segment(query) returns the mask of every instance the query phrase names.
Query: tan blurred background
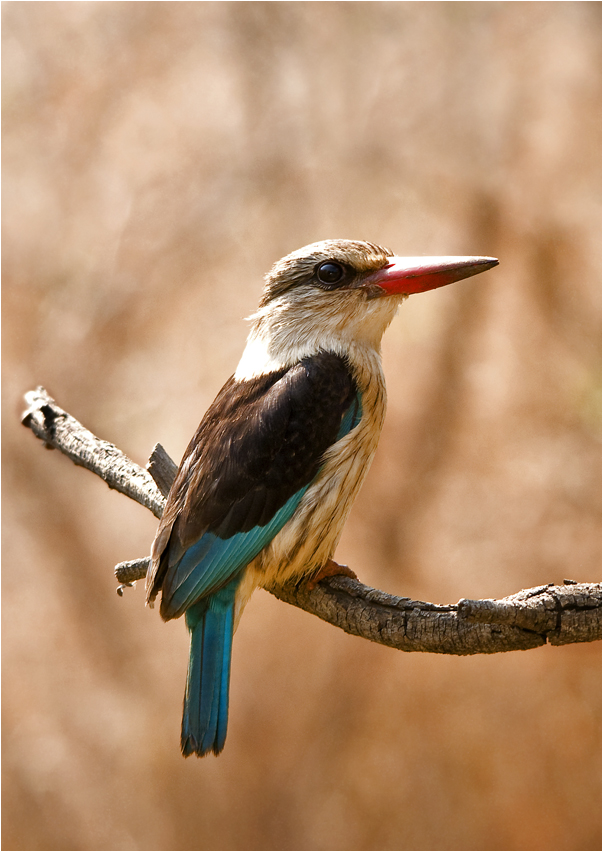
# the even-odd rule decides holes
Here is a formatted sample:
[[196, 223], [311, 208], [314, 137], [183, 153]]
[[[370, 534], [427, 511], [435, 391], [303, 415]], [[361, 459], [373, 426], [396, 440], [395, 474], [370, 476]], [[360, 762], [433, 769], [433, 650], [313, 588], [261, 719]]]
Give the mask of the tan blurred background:
[[350, 637], [262, 592], [255, 594], [235, 639], [229, 735], [224, 755], [200, 761], [179, 756], [179, 729], [187, 656], [186, 628], [144, 608], [142, 587], [116, 597], [113, 564], [147, 553], [157, 524], [149, 513], [42, 445], [18, 423], [24, 392], [42, 383], [65, 409], [143, 464], [158, 439], [178, 460], [211, 399], [236, 366], [266, 270], [281, 255], [319, 238], [362, 238], [388, 245], [398, 254], [478, 254], [499, 256], [501, 267], [475, 279], [409, 299], [385, 337], [383, 356], [391, 401], [380, 450], [336, 554], [366, 582], [391, 592], [439, 602], [501, 596], [541, 583], [599, 579], [600, 4], [592, 2], [106, 3], [3, 3], [4, 817], [4, 849], [545, 850], [600, 848], [600, 647], [587, 645], [469, 659], [405, 654]]

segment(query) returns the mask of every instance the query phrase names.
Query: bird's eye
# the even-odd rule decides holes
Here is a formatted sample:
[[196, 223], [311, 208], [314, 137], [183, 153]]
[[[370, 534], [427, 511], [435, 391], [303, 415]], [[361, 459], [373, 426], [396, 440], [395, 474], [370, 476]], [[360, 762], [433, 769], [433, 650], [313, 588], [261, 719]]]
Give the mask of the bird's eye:
[[318, 280], [323, 284], [332, 286], [341, 281], [344, 276], [344, 269], [340, 264], [330, 261], [319, 264], [316, 272]]

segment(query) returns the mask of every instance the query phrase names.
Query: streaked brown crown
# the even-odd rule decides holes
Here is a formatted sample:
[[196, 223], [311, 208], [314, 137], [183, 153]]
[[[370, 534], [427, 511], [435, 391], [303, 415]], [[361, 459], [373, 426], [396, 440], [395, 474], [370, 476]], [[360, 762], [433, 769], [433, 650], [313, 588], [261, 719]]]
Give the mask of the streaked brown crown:
[[265, 278], [265, 286], [260, 304], [260, 308], [293, 287], [305, 285], [319, 284], [316, 278], [316, 271], [320, 264], [330, 261], [341, 264], [353, 274], [362, 275], [381, 268], [386, 265], [393, 252], [388, 248], [364, 241], [344, 240], [325, 240], [308, 245], [295, 251], [276, 262]]

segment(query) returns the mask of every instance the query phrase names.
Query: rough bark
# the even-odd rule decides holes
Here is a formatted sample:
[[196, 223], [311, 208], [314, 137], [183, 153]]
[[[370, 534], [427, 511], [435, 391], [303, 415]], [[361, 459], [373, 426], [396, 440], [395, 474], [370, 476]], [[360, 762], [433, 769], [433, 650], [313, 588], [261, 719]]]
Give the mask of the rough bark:
[[43, 387], [39, 387], [34, 391], [29, 392], [24, 396], [29, 408], [22, 414], [22, 423], [31, 429], [48, 449], [58, 449], [76, 464], [84, 467], [101, 477], [109, 487], [121, 492], [147, 508], [159, 519], [162, 515], [165, 499], [150, 473], [135, 463], [112, 444], [96, 437], [74, 418], [58, 406]]
[[[550, 584], [518, 592], [501, 600], [460, 600], [457, 604], [441, 605], [390, 595], [343, 576], [327, 578], [311, 589], [303, 585], [268, 589], [277, 598], [311, 613], [351, 634], [401, 650], [462, 655], [530, 649], [549, 643], [555, 645], [594, 641], [601, 638], [601, 584], [576, 583], [565, 579], [563, 586]], [[160, 518], [177, 467], [159, 443], [154, 449], [146, 470], [132, 461], [113, 445], [96, 437], [57, 405], [42, 387], [25, 395], [28, 406], [22, 420], [47, 447], [58, 449], [76, 463], [99, 475], [109, 485], [147, 508]], [[119, 592], [147, 574], [148, 558], [120, 563], [115, 570]]]

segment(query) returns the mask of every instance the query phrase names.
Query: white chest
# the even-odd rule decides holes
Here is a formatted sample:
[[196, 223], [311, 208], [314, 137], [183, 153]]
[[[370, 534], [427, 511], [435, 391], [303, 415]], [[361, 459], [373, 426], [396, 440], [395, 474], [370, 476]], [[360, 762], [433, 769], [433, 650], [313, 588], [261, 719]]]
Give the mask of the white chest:
[[357, 377], [362, 403], [362, 417], [357, 427], [334, 445], [327, 453], [319, 475], [305, 494], [295, 514], [251, 565], [259, 585], [268, 586], [311, 576], [331, 558], [338, 542], [346, 519], [372, 461], [378, 442], [385, 414], [386, 398], [383, 376], [377, 355], [370, 369]]

